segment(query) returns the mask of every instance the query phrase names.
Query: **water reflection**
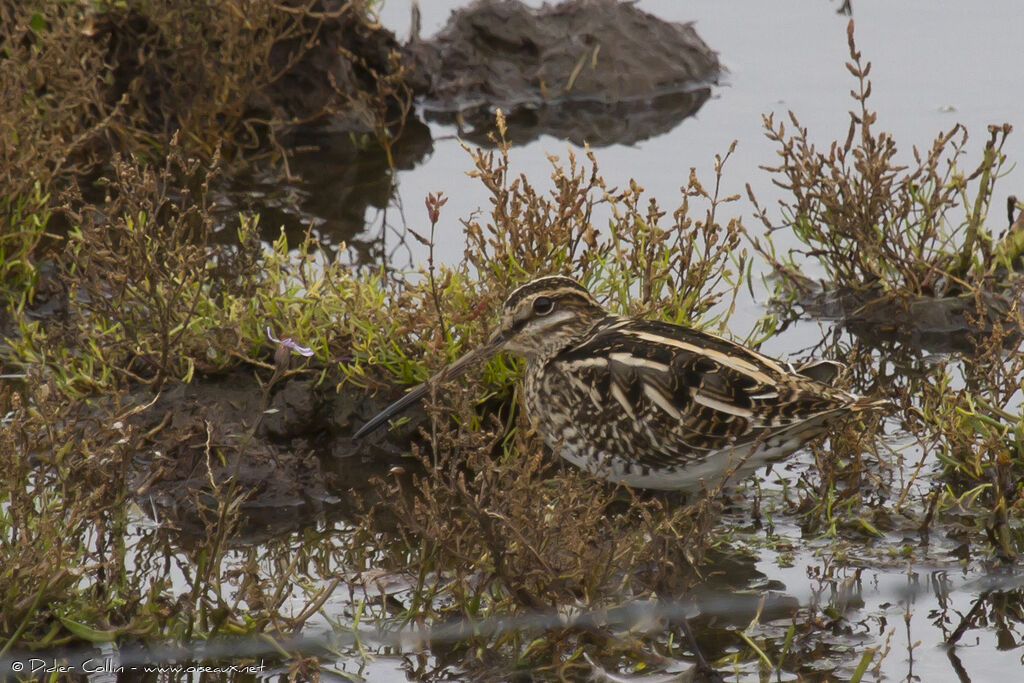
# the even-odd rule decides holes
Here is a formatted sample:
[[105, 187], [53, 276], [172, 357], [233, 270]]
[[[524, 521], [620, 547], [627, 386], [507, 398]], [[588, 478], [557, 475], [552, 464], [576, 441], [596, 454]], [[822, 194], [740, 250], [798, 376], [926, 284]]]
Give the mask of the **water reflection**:
[[384, 234], [368, 232], [368, 218], [374, 211], [385, 212], [395, 207], [396, 172], [411, 170], [432, 153], [434, 144], [429, 127], [415, 118], [410, 118], [388, 150], [383, 149], [374, 138], [343, 132], [331, 133], [320, 128], [297, 131], [289, 140], [288, 169], [293, 176], [291, 180], [283, 178], [279, 170], [251, 176], [233, 178], [227, 199], [232, 204], [228, 214], [242, 208], [260, 214], [261, 237], [268, 242], [278, 239], [283, 229], [290, 245], [300, 244], [307, 230], [311, 229], [328, 249], [345, 243], [349, 250], [347, 258], [356, 263], [372, 264], [386, 262]]
[[[569, 101], [536, 107], [521, 107], [508, 114], [508, 141], [515, 145], [523, 145], [545, 136], [568, 141], [578, 146], [602, 147], [612, 145], [630, 145], [666, 133], [697, 112], [711, 95], [711, 87], [695, 87], [636, 100], [604, 104], [592, 101], [584, 102]], [[444, 124], [456, 124], [461, 138], [486, 148], [493, 144], [491, 137], [495, 132], [493, 112], [486, 109], [458, 115], [427, 111], [430, 118]]]
[[[354, 673], [358, 680], [448, 680], [465, 676], [460, 654], [448, 647], [470, 637], [500, 638], [518, 632], [537, 635], [549, 631], [571, 630], [581, 634], [606, 629], [627, 633], [662, 632], [664, 638], [681, 636], [677, 626], [688, 620], [699, 645], [721, 673], [736, 675], [740, 681], [769, 674], [763, 660], [734, 658], [755, 643], [765, 659], [777, 664], [772, 679], [828, 680], [847, 679], [866, 661], [873, 676], [931, 680], [985, 681], [997, 676], [1014, 677], [1024, 636], [1024, 589], [1021, 577], [991, 575], [956, 581], [943, 571], [858, 571], [796, 581], [789, 594], [766, 590], [728, 591], [727, 586], [742, 586], [743, 574], [721, 582], [722, 590], [701, 592], [680, 600], [635, 601], [616, 608], [563, 614], [553, 612], [454, 622], [429, 627], [413, 625], [379, 628], [361, 625], [339, 628], [313, 626], [298, 633], [185, 641], [175, 645], [132, 643], [12, 653], [0, 657], [0, 671], [40, 674], [62, 668], [76, 677], [91, 674], [90, 680], [119, 681], [199, 681], [204, 666], [216, 680], [253, 681], [289, 672], [288, 659], [306, 656], [320, 658], [326, 680], [333, 680], [332, 670], [346, 680]], [[645, 675], [686, 671], [694, 665], [689, 654], [645, 668]], [[931, 656], [937, 635], [947, 657]], [[495, 669], [492, 674], [504, 679], [513, 673], [507, 669]], [[979, 657], [979, 644], [996, 655]]]

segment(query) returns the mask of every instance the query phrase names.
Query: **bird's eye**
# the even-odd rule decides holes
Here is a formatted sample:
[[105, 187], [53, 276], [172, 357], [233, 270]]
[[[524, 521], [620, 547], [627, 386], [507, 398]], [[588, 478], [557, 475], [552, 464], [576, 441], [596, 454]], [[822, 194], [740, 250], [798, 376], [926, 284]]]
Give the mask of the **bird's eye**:
[[543, 316], [548, 314], [552, 311], [554, 306], [553, 302], [550, 298], [541, 296], [535, 299], [533, 303], [533, 310], [535, 314]]

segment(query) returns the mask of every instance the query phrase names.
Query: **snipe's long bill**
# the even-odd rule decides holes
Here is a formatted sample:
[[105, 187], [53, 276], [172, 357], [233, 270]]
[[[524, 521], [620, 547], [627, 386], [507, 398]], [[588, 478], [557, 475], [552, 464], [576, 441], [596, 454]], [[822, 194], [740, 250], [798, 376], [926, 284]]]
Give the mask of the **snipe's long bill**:
[[782, 459], [825, 431], [831, 423], [846, 415], [887, 405], [882, 401], [863, 398], [830, 386], [841, 365], [825, 361], [794, 368], [728, 340], [685, 326], [622, 317], [605, 311], [582, 285], [567, 277], [551, 276], [534, 280], [513, 291], [504, 303], [501, 324], [484, 346], [458, 359], [374, 417], [355, 434], [356, 439], [367, 435], [425, 395], [431, 385], [457, 376], [503, 349], [527, 359], [523, 391], [526, 413], [547, 445], [570, 462], [603, 478], [642, 488], [690, 490], [720, 485], [727, 477], [740, 478], [763, 465]]

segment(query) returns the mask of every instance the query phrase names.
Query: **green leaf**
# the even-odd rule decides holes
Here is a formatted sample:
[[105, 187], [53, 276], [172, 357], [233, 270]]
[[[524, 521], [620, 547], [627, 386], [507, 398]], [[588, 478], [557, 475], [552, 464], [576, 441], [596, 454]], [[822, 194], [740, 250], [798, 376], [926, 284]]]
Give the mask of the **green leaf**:
[[109, 642], [115, 640], [119, 632], [119, 629], [100, 630], [62, 616], [58, 618], [68, 630], [76, 636], [85, 640], [96, 643]]

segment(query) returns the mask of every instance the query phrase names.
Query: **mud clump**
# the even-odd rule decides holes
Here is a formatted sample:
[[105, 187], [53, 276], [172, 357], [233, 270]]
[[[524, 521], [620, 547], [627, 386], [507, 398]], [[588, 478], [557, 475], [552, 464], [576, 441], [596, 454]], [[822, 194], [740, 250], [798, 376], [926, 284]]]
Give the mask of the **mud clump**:
[[424, 109], [430, 117], [468, 121], [479, 133], [493, 125], [493, 110], [500, 107], [510, 119], [514, 142], [548, 134], [594, 145], [636, 142], [669, 129], [698, 109], [710, 94], [708, 84], [716, 80], [720, 67], [716, 54], [701, 40], [691, 24], [667, 23], [628, 4], [611, 0], [577, 0], [534, 10], [514, 0], [482, 0], [454, 13], [438, 37], [427, 41], [414, 40], [406, 49], [415, 64], [410, 81], [417, 92], [424, 93]]
[[[145, 391], [133, 396], [138, 407], [130, 421], [138, 437], [138, 449], [128, 476], [133, 496], [146, 513], [157, 509], [160, 517], [186, 529], [200, 528], [203, 509], [213, 509], [230, 483], [244, 499], [239, 507], [249, 530], [260, 525], [280, 529], [308, 522], [308, 515], [339, 507], [346, 510], [353, 490], [358, 498], [373, 490], [372, 482], [402, 460], [403, 450], [397, 446], [358, 449], [348, 437], [353, 419], [380, 409], [383, 399], [367, 399], [354, 390], [332, 391], [316, 386], [312, 380], [288, 379], [273, 387], [264, 412], [263, 389], [248, 373], [239, 370], [226, 375], [177, 385], [154, 398]], [[416, 435], [416, 421], [400, 430], [406, 437], [405, 448]]]
[[[826, 288], [818, 283], [802, 281], [804, 289], [794, 301], [795, 309], [788, 312], [786, 303], [776, 307], [782, 315], [791, 317], [796, 314], [813, 318], [836, 321], [869, 345], [878, 346], [897, 343], [936, 353], [971, 352], [977, 349], [978, 340], [989, 338], [997, 325], [1007, 325], [1012, 319], [1010, 312], [1014, 302], [1020, 295], [984, 291], [937, 296], [930, 296], [905, 292], [895, 293], [847, 287]], [[1016, 343], [1021, 337], [1021, 331], [1011, 329], [1005, 344]]]
[[131, 485], [141, 503], [152, 503], [171, 519], [188, 521], [193, 518], [197, 505], [215, 506], [218, 488], [233, 479], [246, 499], [242, 506], [248, 517], [285, 509], [319, 510], [328, 497], [318, 461], [300, 432], [309, 425], [315, 404], [307, 383], [289, 382], [272, 400], [273, 411], [253, 429], [260, 408], [261, 392], [251, 379], [237, 374], [222, 379], [178, 385], [160, 395], [152, 406], [138, 414], [138, 428], [147, 432], [149, 444], [136, 459]]

